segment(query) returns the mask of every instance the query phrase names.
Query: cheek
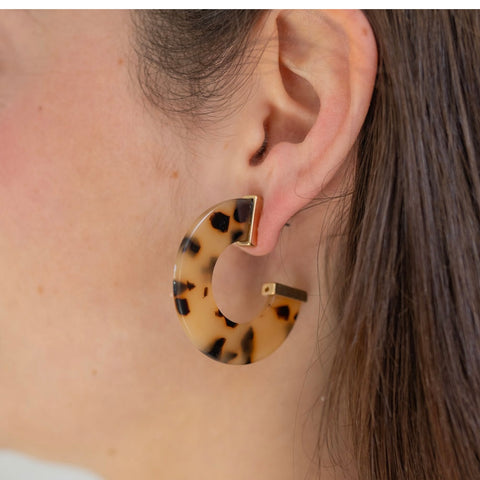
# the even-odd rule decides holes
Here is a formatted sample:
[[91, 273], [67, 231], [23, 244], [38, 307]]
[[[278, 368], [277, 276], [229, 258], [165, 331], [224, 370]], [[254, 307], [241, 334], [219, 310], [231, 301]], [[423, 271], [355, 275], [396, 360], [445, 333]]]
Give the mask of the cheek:
[[[65, 201], [67, 192], [71, 189], [74, 177], [75, 159], [72, 153], [78, 132], [72, 129], [68, 131], [65, 127], [69, 122], [68, 113], [63, 116], [63, 122], [60, 121], [56, 104], [46, 106], [45, 98], [35, 98], [37, 95], [30, 95], [17, 102], [3, 113], [0, 124], [0, 143], [3, 154], [0, 164], [1, 173], [0, 180], [0, 195], [12, 222], [14, 218], [16, 228], [22, 229], [22, 225], [28, 226], [29, 230], [41, 230], [49, 228], [65, 215], [68, 205]], [[28, 232], [18, 232], [24, 235]]]
[[[170, 296], [173, 265], [181, 233], [172, 194], [182, 182], [182, 170], [169, 167], [175, 149], [157, 143], [158, 130], [152, 127], [125, 92], [112, 90], [108, 85], [122, 85], [122, 80], [92, 84], [92, 80], [76, 77], [76, 82], [51, 78], [37, 82], [48, 87], [28, 89], [28, 93], [0, 112], [0, 262], [6, 275], [0, 276], [0, 310], [10, 314], [0, 316], [0, 329], [7, 345], [0, 353], [0, 385], [11, 393], [0, 401], [0, 411], [16, 410], [19, 398], [36, 398], [30, 411], [37, 413], [40, 424], [45, 417], [41, 409], [47, 406], [67, 429], [73, 417], [86, 428], [90, 423], [71, 409], [77, 406], [80, 413], [85, 397], [99, 408], [87, 414], [98, 420], [117, 424], [125, 418], [138, 418], [134, 398], [127, 398], [124, 392], [149, 391], [152, 380], [147, 374], [150, 364], [162, 365], [173, 334], [181, 337]], [[52, 402], [51, 393], [58, 392], [59, 384], [63, 392], [56, 404]], [[103, 384], [93, 374], [94, 369], [102, 372]], [[112, 412], [105, 416], [106, 403]]]
[[0, 124], [0, 144], [3, 152], [0, 164], [0, 193], [5, 215], [2, 220], [3, 233], [9, 232], [19, 243], [28, 242], [31, 235], [41, 235], [55, 230], [66, 220], [68, 207], [65, 194], [68, 189], [64, 182], [67, 178], [64, 165], [59, 169], [58, 161], [52, 150], [51, 139], [45, 134], [52, 129], [51, 123], [40, 118], [41, 113], [30, 109], [11, 113], [3, 118]]
[[[32, 91], [0, 116], [0, 142], [2, 153], [0, 164], [0, 194], [12, 234], [18, 234], [18, 241], [26, 240], [33, 233], [50, 236], [58, 230], [68, 230], [112, 214], [114, 210], [131, 206], [131, 190], [147, 189], [148, 176], [144, 171], [147, 166], [140, 156], [130, 156], [128, 139], [136, 137], [127, 122], [119, 120], [119, 105], [94, 85], [56, 82], [48, 77], [44, 82], [50, 86], [48, 91]], [[81, 88], [88, 93], [82, 95]]]
[[[172, 206], [171, 193], [182, 180], [182, 174], [169, 166], [163, 146], [154, 141], [153, 128], [126, 89], [118, 86], [127, 84], [126, 73], [118, 74], [114, 78], [94, 80], [93, 75], [55, 76], [40, 79], [0, 113], [0, 210], [0, 253], [6, 264], [23, 265], [23, 277], [41, 286], [45, 291], [78, 292], [78, 303], [115, 301], [114, 284], [132, 292], [164, 270], [170, 272], [176, 247], [172, 246], [172, 252], [166, 251], [165, 237], [177, 238], [182, 234], [174, 232], [176, 206]], [[32, 284], [28, 289], [36, 291], [38, 287]]]
[[[124, 65], [115, 65], [100, 71], [112, 55], [104, 55], [92, 65], [79, 61], [83, 71], [66, 72], [67, 67], [29, 76], [0, 109], [0, 262], [2, 274], [0, 278], [0, 328], [2, 339], [0, 355], [0, 390], [9, 394], [0, 396], [0, 444], [5, 431], [1, 413], [11, 411], [17, 414], [2, 417], [12, 429], [18, 419], [20, 406], [25, 414], [37, 418], [46, 439], [51, 424], [58, 423], [60, 433], [69, 428], [89, 437], [92, 423], [99, 426], [98, 431], [110, 430], [102, 422], [114, 425], [140, 416], [135, 401], [156, 396], [155, 405], [161, 404], [162, 380], [167, 374], [168, 361], [176, 358], [176, 339], [183, 339], [171, 298], [173, 265], [177, 249], [185, 229], [183, 209], [188, 211], [187, 225], [191, 220], [191, 207], [198, 199], [184, 183], [197, 184], [196, 177], [185, 172], [183, 145], [146, 112], [142, 104], [127, 87], [129, 79]], [[85, 412], [85, 404], [96, 405], [94, 412]], [[45, 424], [46, 411], [55, 417]], [[25, 399], [33, 399], [25, 409]]]

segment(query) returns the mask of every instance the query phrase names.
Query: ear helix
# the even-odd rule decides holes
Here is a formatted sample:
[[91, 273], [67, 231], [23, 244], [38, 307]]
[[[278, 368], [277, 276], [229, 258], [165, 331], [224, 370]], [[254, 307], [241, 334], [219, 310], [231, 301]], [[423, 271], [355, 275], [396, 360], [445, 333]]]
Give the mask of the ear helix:
[[302, 302], [307, 301], [307, 295], [304, 291], [276, 283], [267, 283], [262, 288], [262, 294], [269, 298], [263, 311], [250, 322], [238, 324], [225, 317], [216, 304], [212, 292], [212, 275], [217, 259], [224, 249], [233, 243], [245, 246], [253, 246], [256, 242], [257, 227], [262, 205], [262, 198], [257, 196], [247, 196], [241, 198], [228, 200], [213, 207], [202, 214], [181, 242], [174, 271], [173, 290], [175, 306], [183, 328], [194, 345], [207, 356], [224, 363], [233, 364], [246, 364], [255, 362], [267, 356], [277, 349], [287, 337], [294, 325]]

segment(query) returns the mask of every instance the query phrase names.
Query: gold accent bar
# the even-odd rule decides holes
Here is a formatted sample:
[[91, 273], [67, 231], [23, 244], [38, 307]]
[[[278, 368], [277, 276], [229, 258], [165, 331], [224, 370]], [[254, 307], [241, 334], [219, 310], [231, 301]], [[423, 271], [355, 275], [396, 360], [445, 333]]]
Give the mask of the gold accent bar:
[[245, 246], [255, 246], [257, 241], [257, 230], [261, 212], [263, 205], [263, 198], [259, 196], [252, 195], [241, 197], [244, 199], [250, 199], [253, 201], [251, 217], [250, 222], [250, 226], [247, 238], [245, 241], [238, 241], [236, 245]]
[[277, 283], [265, 283], [262, 287], [262, 295], [267, 296], [276, 295], [285, 297], [305, 302], [307, 301], [307, 293], [305, 291]]

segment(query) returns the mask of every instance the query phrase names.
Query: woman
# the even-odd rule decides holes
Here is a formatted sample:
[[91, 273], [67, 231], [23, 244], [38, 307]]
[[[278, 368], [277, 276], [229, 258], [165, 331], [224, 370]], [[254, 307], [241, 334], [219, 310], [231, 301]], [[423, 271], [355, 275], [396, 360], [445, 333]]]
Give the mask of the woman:
[[[0, 445], [47, 458], [86, 466], [109, 479], [210, 478], [480, 479], [479, 230], [480, 222], [479, 127], [479, 18], [478, 13], [302, 11], [246, 12], [159, 12], [94, 12], [3, 13], [1, 17], [1, 241]], [[179, 244], [197, 216], [215, 204], [249, 195], [263, 197], [256, 246], [226, 249], [214, 270], [213, 287], [219, 315], [238, 323], [256, 316], [262, 308], [261, 283], [274, 280], [308, 292], [308, 301], [301, 306], [295, 328], [276, 351], [261, 361], [235, 368], [198, 353], [178, 324], [188, 311], [173, 301], [170, 282]], [[206, 353], [216, 357], [223, 346]]]

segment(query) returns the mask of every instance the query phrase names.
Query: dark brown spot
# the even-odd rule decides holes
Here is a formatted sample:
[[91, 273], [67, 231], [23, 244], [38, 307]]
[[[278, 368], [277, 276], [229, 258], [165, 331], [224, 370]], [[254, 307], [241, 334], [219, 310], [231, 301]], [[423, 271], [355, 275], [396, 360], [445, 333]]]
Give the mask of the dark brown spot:
[[278, 317], [284, 319], [284, 320], [288, 320], [290, 315], [290, 310], [287, 304], [283, 306], [278, 307], [275, 309]]
[[203, 296], [204, 299], [207, 295], [208, 297], [208, 287], [204, 287]]
[[224, 233], [228, 230], [230, 217], [226, 215], [221, 212], [215, 212], [215, 213], [211, 215], [210, 220], [211, 223], [213, 228], [220, 231]]
[[242, 230], [234, 230], [231, 234], [231, 243], [233, 243], [237, 241], [242, 240], [242, 236], [244, 235], [244, 231]]
[[226, 340], [225, 338], [218, 338], [207, 353], [207, 355], [217, 359], [221, 354], [222, 349], [224, 344], [225, 344]]
[[223, 359], [226, 364], [238, 356], [238, 354], [234, 352], [225, 352], [223, 356]]
[[230, 320], [218, 309], [217, 310], [214, 315], [220, 318], [224, 318], [226, 326], [232, 328], [234, 328], [238, 326], [238, 324]]
[[180, 315], [185, 316], [189, 314], [190, 312], [188, 301], [185, 299], [179, 298], [175, 298], [175, 303], [177, 310]]
[[218, 257], [211, 257], [208, 265], [202, 269], [203, 273], [210, 275], [212, 274], [215, 266], [218, 259]]
[[192, 290], [196, 285], [188, 281], [186, 283], [177, 281], [178, 280], [174, 280], [173, 283], [173, 292], [174, 296], [176, 296], [180, 295], [187, 290]]
[[224, 317], [226, 326], [230, 328], [235, 328], [239, 325], [238, 324], [230, 320], [226, 317]]
[[241, 346], [242, 350], [247, 358], [247, 362], [245, 363], [251, 363], [251, 355], [253, 351], [254, 332], [252, 327], [251, 326], [244, 336], [241, 341]]
[[180, 245], [180, 251], [184, 253], [188, 251], [195, 255], [199, 252], [200, 248], [201, 248], [199, 243], [196, 239], [188, 237], [185, 237], [182, 241]]
[[238, 199], [236, 203], [236, 207], [233, 215], [235, 220], [240, 223], [243, 223], [247, 221], [251, 218], [251, 213], [253, 205], [253, 200], [249, 199]]

